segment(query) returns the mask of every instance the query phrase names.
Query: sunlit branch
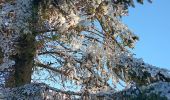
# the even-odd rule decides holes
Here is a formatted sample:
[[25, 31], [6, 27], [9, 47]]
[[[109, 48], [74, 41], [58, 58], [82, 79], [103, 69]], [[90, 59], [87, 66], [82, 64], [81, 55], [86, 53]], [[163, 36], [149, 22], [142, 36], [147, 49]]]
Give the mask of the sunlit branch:
[[[118, 61], [113, 69], [118, 75], [118, 77], [126, 82], [128, 82], [132, 80], [138, 84], [139, 85], [149, 84], [161, 81], [166, 82], [170, 82], [170, 71], [166, 69], [157, 68], [157, 67], [150, 65], [144, 62], [143, 61], [142, 59], [132, 58], [134, 57], [130, 57], [123, 55], [125, 56], [121, 55], [123, 56], [119, 56], [121, 57], [117, 59]], [[123, 76], [121, 75], [122, 73], [123, 75]], [[122, 71], [123, 69], [123, 73]]]
[[[70, 59], [79, 63], [83, 63], [81, 61], [70, 56], [65, 53], [64, 53], [60, 51], [45, 51], [47, 52], [42, 52], [37, 55], [42, 55], [55, 54], [59, 56], [64, 58], [65, 59]], [[66, 57], [68, 58], [65, 58]]]
[[44, 68], [49, 69], [58, 73], [63, 74], [64, 74], [64, 71], [58, 69], [53, 67], [51, 67], [48, 65], [42, 64], [44, 63], [36, 62], [35, 66], [38, 66]]

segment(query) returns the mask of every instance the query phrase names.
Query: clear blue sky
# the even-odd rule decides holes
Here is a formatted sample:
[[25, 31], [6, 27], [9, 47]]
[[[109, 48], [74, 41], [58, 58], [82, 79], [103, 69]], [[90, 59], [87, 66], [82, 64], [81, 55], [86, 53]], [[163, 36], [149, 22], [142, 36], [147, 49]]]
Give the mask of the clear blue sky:
[[133, 32], [139, 36], [140, 40], [137, 44], [135, 50], [134, 48], [134, 52], [138, 58], [143, 58], [145, 62], [159, 67], [166, 68], [170, 70], [170, 0], [154, 0], [152, 4], [150, 4], [145, 0], [145, 1], [144, 5], [142, 5], [136, 4], [136, 7], [134, 8], [130, 8], [129, 15], [128, 17], [124, 17], [123, 19], [124, 23], [126, 23]]

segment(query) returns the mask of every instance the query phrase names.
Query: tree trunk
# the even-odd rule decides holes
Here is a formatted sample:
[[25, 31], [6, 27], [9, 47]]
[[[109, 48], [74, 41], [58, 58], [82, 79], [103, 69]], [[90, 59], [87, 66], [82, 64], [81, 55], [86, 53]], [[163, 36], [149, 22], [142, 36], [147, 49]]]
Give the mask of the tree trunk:
[[8, 76], [5, 80], [5, 87], [15, 87], [23, 85], [31, 82], [32, 69], [35, 51], [35, 36], [33, 32], [34, 26], [33, 28], [34, 15], [33, 17], [34, 12], [33, 7], [33, 0], [3, 0], [0, 5], [1, 7], [0, 9], [3, 13], [0, 14], [0, 24], [1, 22], [0, 31], [0, 47], [3, 54], [3, 60], [0, 60], [1, 64], [0, 66], [0, 70], [6, 69], [10, 69], [10, 72], [8, 72]]
[[13, 65], [14, 69], [14, 70], [13, 74], [12, 72], [8, 80], [6, 80], [6, 87], [16, 87], [27, 84], [31, 82], [31, 77], [32, 73], [33, 63], [35, 51], [35, 37], [30, 35], [30, 34], [28, 35], [23, 35], [23, 36], [19, 38], [17, 48], [16, 48], [18, 52], [16, 55], [12, 56], [12, 58], [15, 62], [15, 65]]

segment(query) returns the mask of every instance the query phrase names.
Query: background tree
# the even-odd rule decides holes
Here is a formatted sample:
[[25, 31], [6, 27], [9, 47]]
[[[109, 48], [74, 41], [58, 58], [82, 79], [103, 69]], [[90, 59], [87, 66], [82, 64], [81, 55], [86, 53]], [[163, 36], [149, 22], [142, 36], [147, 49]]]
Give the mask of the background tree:
[[[10, 90], [12, 91], [4, 90], [1, 91], [8, 91], [8, 94], [3, 93], [3, 98], [24, 98], [33, 99], [37, 98], [62, 99], [70, 98], [74, 99], [78, 98], [85, 99], [107, 99], [111, 98], [118, 99], [125, 98], [129, 99], [144, 98], [149, 95], [151, 96], [147, 98], [153, 99], [156, 95], [156, 99], [170, 99], [168, 96], [169, 91], [159, 90], [163, 87], [168, 89], [170, 79], [169, 70], [161, 69], [145, 63], [140, 59], [134, 58], [129, 49], [134, 48], [134, 44], [139, 38], [127, 28], [128, 27], [121, 22], [121, 17], [128, 15], [128, 7], [134, 7], [133, 0], [6, 0], [8, 1], [2, 0], [0, 3], [0, 8], [1, 12], [0, 17], [0, 52], [0, 59], [1, 81], [3, 87], [17, 87]], [[48, 83], [56, 83], [61, 89], [55, 89], [44, 84], [36, 84], [37, 82]], [[122, 85], [125, 89], [122, 91], [118, 91], [118, 84]], [[137, 2], [143, 4], [143, 0], [137, 0]], [[76, 90], [71, 92], [66, 90]], [[50, 92], [51, 89], [54, 92]]]

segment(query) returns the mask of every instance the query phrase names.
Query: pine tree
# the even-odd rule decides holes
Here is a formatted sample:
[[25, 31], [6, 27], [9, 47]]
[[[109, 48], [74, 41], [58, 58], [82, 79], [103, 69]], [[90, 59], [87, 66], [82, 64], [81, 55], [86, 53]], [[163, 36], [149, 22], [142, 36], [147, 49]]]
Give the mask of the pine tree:
[[[170, 75], [168, 70], [159, 68], [145, 63], [142, 59], [134, 58], [133, 53], [128, 50], [134, 48], [135, 43], [140, 39], [120, 21], [122, 17], [127, 16], [129, 7], [134, 7], [135, 5], [133, 0], [1, 0], [0, 3], [0, 52], [0, 82], [2, 89], [0, 89], [0, 99], [39, 99], [60, 100], [71, 99], [92, 100], [96, 100], [100, 99], [105, 100], [134, 100], [138, 99], [145, 100], [162, 100], [170, 99], [169, 95], [170, 87]], [[137, 0], [137, 2], [143, 4], [143, 0]], [[123, 90], [118, 90], [120, 89], [119, 85], [123, 86]], [[58, 90], [55, 86], [59, 87]]]

